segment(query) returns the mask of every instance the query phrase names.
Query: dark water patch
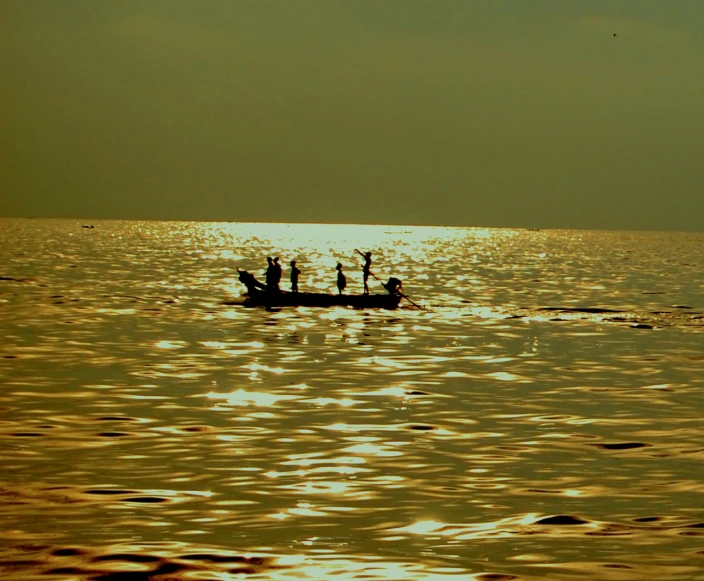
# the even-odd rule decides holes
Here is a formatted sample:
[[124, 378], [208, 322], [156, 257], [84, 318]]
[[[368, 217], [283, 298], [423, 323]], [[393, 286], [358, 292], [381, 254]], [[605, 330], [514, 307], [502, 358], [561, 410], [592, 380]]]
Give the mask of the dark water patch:
[[123, 500], [125, 502], [138, 503], [153, 504], [157, 504], [170, 502], [169, 498], [154, 496], [139, 496], [135, 497], [130, 497]]
[[125, 416], [104, 416], [96, 418], [96, 421], [137, 421], [136, 419], [131, 417]]
[[635, 442], [623, 442], [625, 443], [602, 444], [588, 444], [588, 445], [608, 450], [626, 450], [642, 448], [647, 447], [652, 447], [652, 445], [650, 444]]
[[514, 575], [509, 574], [491, 573], [486, 573], [484, 574], [478, 574], [475, 578], [480, 581], [509, 581], [514, 580], [519, 578]]
[[179, 429], [182, 431], [187, 432], [204, 432], [209, 431], [213, 429], [208, 426], [187, 426]]
[[404, 393], [407, 395], [430, 395], [429, 392], [422, 391], [420, 390], [408, 390]]
[[653, 329], [653, 325], [640, 323], [636, 323], [638, 324], [631, 325], [631, 328], [638, 329]]
[[589, 521], [584, 520], [574, 516], [568, 515], [555, 515], [557, 516], [546, 517], [539, 520], [535, 522], [535, 524], [542, 525], [565, 526], [578, 525], [589, 524]]
[[134, 494], [138, 492], [138, 491], [126, 489], [90, 489], [83, 491], [87, 494], [100, 495], [112, 496], [110, 495], [125, 495]]
[[19, 357], [16, 355], [4, 355], [3, 358], [8, 359], [16, 359]]
[[83, 555], [88, 552], [80, 548], [68, 547], [63, 548], [55, 549], [51, 551], [51, 555], [58, 556], [78, 556]]
[[124, 437], [133, 435], [135, 435], [128, 432], [102, 432], [97, 434], [97, 436], [102, 437], [112, 438], [117, 437]]
[[607, 563], [601, 565], [605, 568], [620, 569], [633, 569], [633, 567], [628, 565], [615, 563]]
[[665, 520], [664, 518], [660, 517], [638, 517], [633, 519], [631, 519], [635, 522], [642, 522], [644, 523], [657, 522]]
[[412, 430], [421, 431], [431, 431], [436, 429], [436, 427], [428, 425], [418, 424], [414, 424], [407, 427]]

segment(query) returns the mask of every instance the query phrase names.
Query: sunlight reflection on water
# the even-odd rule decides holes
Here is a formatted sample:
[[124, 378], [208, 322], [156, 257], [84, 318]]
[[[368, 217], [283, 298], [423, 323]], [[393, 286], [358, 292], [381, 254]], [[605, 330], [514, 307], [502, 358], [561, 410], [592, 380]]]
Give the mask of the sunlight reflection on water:
[[[1, 395], [0, 578], [118, 579], [129, 571], [134, 579], [199, 578], [474, 579], [701, 579], [704, 487], [698, 476], [704, 455], [701, 388], [704, 382], [702, 235], [363, 226], [208, 223], [98, 222], [89, 230], [72, 221], [2, 220], [0, 255]], [[234, 266], [261, 274], [268, 255], [299, 260], [302, 287], [333, 290], [336, 261], [345, 263], [350, 292], [361, 292], [361, 265], [355, 249], [374, 251], [374, 273], [403, 278], [405, 291], [428, 311], [407, 307], [392, 311], [298, 308], [269, 311], [225, 304], [241, 293]]]

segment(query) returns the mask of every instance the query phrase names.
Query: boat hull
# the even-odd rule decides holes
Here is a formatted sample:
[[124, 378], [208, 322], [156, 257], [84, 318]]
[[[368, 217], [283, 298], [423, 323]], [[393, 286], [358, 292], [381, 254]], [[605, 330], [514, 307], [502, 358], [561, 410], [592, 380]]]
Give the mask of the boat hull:
[[325, 307], [344, 306], [362, 309], [397, 309], [402, 297], [390, 294], [348, 295], [335, 295], [324, 293], [316, 293], [270, 292], [254, 289], [250, 289], [246, 296], [244, 304], [248, 306], [282, 307], [287, 306], [296, 307], [300, 306], [313, 307]]

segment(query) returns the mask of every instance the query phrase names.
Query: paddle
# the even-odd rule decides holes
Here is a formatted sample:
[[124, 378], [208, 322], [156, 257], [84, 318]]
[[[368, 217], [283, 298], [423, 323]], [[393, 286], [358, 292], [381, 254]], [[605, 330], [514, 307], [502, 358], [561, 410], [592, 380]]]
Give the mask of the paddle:
[[[413, 301], [401, 290], [397, 289], [397, 292], [410, 303], [417, 308], [421, 310], [429, 310], [424, 307], [417, 304]], [[384, 284], [373, 272], [369, 271], [369, 274], [386, 288]], [[364, 258], [366, 258], [362, 252], [355, 248], [354, 250]]]

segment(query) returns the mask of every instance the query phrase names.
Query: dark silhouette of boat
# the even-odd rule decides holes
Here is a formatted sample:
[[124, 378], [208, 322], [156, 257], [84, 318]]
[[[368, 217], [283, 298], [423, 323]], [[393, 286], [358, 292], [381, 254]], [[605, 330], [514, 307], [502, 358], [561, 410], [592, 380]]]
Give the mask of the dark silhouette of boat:
[[403, 297], [398, 294], [379, 294], [357, 295], [300, 292], [274, 291], [267, 290], [266, 286], [248, 272], [238, 269], [239, 279], [247, 288], [247, 292], [244, 305], [249, 306], [279, 307], [288, 306], [324, 307], [345, 306], [362, 309], [380, 308], [385, 309], [396, 309]]

